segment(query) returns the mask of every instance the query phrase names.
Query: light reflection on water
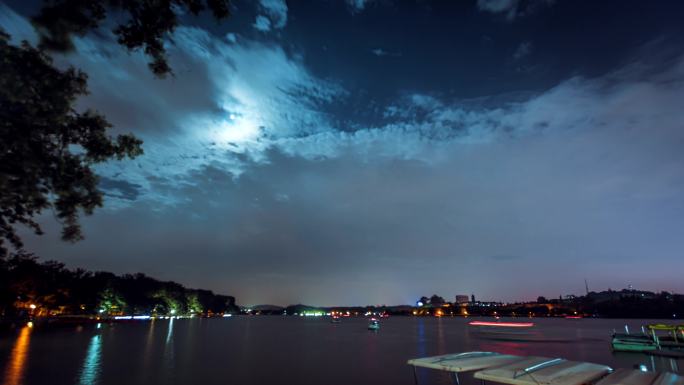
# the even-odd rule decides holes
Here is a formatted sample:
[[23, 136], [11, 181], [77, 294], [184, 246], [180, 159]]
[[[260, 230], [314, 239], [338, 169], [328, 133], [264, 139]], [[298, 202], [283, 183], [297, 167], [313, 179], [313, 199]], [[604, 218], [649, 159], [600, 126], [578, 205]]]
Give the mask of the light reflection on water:
[[175, 362], [173, 330], [174, 332], [174, 318], [170, 318], [168, 325], [168, 329], [164, 346], [163, 360], [164, 366], [163, 373], [164, 382], [171, 382], [171, 378], [173, 377]]
[[[119, 385], [123, 384], [172, 385], [199, 383], [206, 385], [224, 385], [230, 383], [252, 385], [295, 382], [300, 385], [371, 384], [375, 385], [411, 383], [413, 374], [405, 361], [411, 358], [475, 350], [487, 350], [524, 355], [556, 357], [600, 363], [616, 368], [640, 365], [661, 370], [679, 370], [669, 360], [631, 353], [612, 353], [610, 349], [610, 331], [628, 322], [635, 323], [629, 327], [638, 331], [640, 321], [608, 320], [585, 320], [570, 322], [560, 319], [535, 319], [539, 330], [549, 341], [539, 342], [505, 341], [487, 338], [467, 325], [468, 319], [451, 318], [393, 317], [384, 320], [378, 333], [367, 332], [367, 318], [348, 318], [339, 324], [331, 325], [329, 319], [301, 319], [297, 317], [233, 317], [228, 319], [183, 320], [178, 319], [96, 326], [86, 326], [81, 329], [34, 330], [25, 327], [0, 343], [1, 385]], [[419, 383], [448, 384], [450, 378], [425, 371], [418, 371]]]
[[101, 335], [95, 334], [91, 339], [86, 356], [81, 371], [79, 382], [80, 385], [93, 385], [97, 383], [101, 368], [101, 360], [102, 346]]
[[140, 383], [145, 383], [149, 382], [149, 380], [153, 358], [154, 350], [154, 341], [155, 331], [156, 325], [161, 321], [151, 320], [147, 332], [145, 339], [145, 345], [141, 362], [140, 377]]
[[6, 368], [3, 385], [21, 385], [26, 367], [26, 362], [29, 350], [30, 337], [32, 328], [29, 326], [25, 326], [21, 330], [12, 350], [10, 360]]

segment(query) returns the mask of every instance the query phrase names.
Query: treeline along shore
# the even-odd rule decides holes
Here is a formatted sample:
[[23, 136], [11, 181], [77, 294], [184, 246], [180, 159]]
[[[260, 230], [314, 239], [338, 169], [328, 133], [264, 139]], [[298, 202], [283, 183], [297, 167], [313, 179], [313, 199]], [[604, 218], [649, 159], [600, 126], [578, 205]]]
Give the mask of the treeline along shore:
[[327, 315], [350, 316], [423, 316], [446, 317], [541, 317], [592, 318], [674, 319], [684, 318], [684, 295], [665, 292], [656, 293], [631, 289], [590, 292], [582, 296], [569, 295], [551, 299], [540, 296], [536, 301], [510, 303], [483, 301], [476, 301], [474, 297], [469, 301], [457, 302], [447, 302], [440, 296], [422, 297], [413, 305], [385, 306], [387, 305], [320, 307], [305, 305], [292, 305], [285, 307], [271, 306], [254, 306], [241, 309], [243, 314], [268, 315], [316, 316]]
[[41, 262], [31, 254], [16, 253], [0, 259], [0, 318], [6, 322], [29, 319], [52, 318], [58, 319], [70, 316], [92, 317], [105, 319], [129, 315], [172, 316], [211, 316], [237, 313], [240, 309], [236, 306], [234, 297], [216, 294], [208, 290], [186, 288], [179, 283], [154, 279], [141, 273], [135, 274], [116, 275], [110, 272], [93, 272], [82, 269], [67, 269], [63, 263], [52, 261]]
[[303, 305], [292, 305], [285, 307], [267, 305], [238, 308], [234, 297], [216, 294], [209, 290], [187, 288], [177, 282], [156, 280], [141, 273], [120, 275], [101, 271], [93, 272], [82, 269], [67, 269], [63, 263], [52, 261], [41, 262], [32, 254], [16, 253], [0, 259], [0, 322], [5, 323], [42, 319], [113, 320], [136, 316], [143, 317], [193, 316], [206, 317], [237, 314], [262, 315], [319, 316], [415, 316], [555, 317], [649, 318], [676, 319], [684, 317], [684, 295], [665, 292], [656, 293], [629, 288], [618, 291], [589, 292], [582, 296], [568, 295], [553, 299], [538, 297], [536, 301], [511, 303], [475, 301], [475, 297], [457, 296], [457, 301], [449, 302], [440, 296], [422, 297], [413, 305], [387, 306], [383, 305], [361, 306], [318, 307]]

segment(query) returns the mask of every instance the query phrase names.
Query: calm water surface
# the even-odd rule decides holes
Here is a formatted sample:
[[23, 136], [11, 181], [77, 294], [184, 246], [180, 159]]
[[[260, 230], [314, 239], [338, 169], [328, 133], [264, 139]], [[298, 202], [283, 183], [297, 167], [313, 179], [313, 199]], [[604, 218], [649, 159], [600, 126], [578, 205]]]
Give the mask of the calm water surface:
[[[495, 351], [505, 353], [550, 356], [607, 364], [613, 367], [632, 367], [636, 364], [655, 365], [657, 369], [672, 370], [670, 361], [635, 353], [611, 353], [608, 337], [613, 329], [622, 329], [626, 323], [636, 332], [643, 325], [655, 321], [586, 319], [578, 320], [554, 319], [534, 319], [540, 336], [546, 342], [519, 342], [488, 339], [465, 324], [469, 321], [459, 318], [395, 317], [383, 320], [381, 329], [378, 333], [366, 331], [367, 319], [345, 319], [339, 324], [333, 324], [326, 318], [311, 318], [270, 316], [254, 317], [243, 316], [224, 319], [180, 319], [62, 329], [58, 330], [23, 329], [0, 335], [0, 385], [139, 384], [324, 384], [328, 385], [387, 384], [413, 384], [413, 373], [405, 361], [410, 358], [474, 350]], [[448, 377], [430, 371], [419, 371], [420, 384], [449, 384]]]

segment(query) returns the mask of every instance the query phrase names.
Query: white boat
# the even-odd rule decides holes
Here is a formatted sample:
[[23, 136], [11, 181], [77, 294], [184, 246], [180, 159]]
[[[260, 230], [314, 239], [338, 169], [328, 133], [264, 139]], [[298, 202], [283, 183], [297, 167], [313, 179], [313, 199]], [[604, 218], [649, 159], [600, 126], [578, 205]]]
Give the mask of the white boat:
[[376, 331], [380, 329], [380, 325], [378, 320], [374, 318], [372, 318], [369, 323], [368, 326], [368, 330]]
[[684, 385], [684, 377], [671, 373], [661, 373], [649, 372], [644, 375], [642, 371], [637, 370], [621, 369], [614, 371], [608, 366], [593, 363], [572, 361], [561, 358], [510, 355], [493, 352], [467, 352], [462, 353], [412, 359], [407, 362], [414, 367], [414, 382], [418, 385], [418, 377], [416, 373], [416, 368], [424, 368], [448, 372], [455, 384], [460, 384], [459, 373], [468, 372], [474, 372], [473, 377], [482, 381], [483, 385], [487, 381], [503, 384], [518, 385]]
[[514, 385], [581, 385], [590, 384], [612, 372], [612, 368], [607, 366], [593, 363], [571, 361], [560, 358], [536, 357], [523, 357], [522, 360], [503, 366], [490, 368], [474, 373], [474, 377], [481, 380]]
[[521, 357], [491, 352], [465, 352], [463, 353], [451, 354], [421, 358], [408, 360], [408, 364], [413, 366], [415, 383], [418, 384], [416, 368], [419, 367], [444, 371], [448, 371], [455, 384], [459, 383], [458, 373], [480, 370], [494, 366], [499, 366], [518, 361]]

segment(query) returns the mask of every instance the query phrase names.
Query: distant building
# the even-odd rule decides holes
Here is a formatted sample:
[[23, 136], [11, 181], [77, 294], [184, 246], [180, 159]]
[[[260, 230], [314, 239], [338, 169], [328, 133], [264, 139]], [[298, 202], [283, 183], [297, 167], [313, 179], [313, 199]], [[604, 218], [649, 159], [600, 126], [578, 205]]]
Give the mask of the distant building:
[[456, 295], [455, 298], [455, 303], [460, 305], [461, 304], [467, 304], [469, 301], [469, 296], [467, 295]]
[[501, 302], [489, 301], [485, 302], [481, 301], [478, 301], [470, 303], [471, 306], [484, 307], [497, 307], [505, 305]]

